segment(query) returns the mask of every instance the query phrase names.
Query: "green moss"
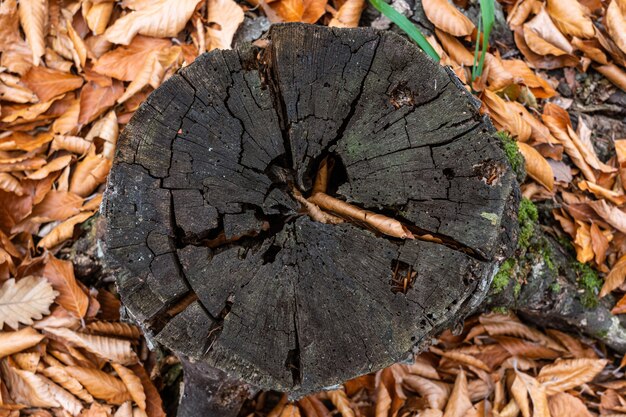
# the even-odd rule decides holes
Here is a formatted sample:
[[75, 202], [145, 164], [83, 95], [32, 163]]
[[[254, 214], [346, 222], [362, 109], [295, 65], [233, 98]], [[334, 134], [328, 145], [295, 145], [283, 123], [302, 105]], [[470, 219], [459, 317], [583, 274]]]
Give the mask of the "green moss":
[[552, 250], [549, 245], [546, 239], [544, 237], [542, 240], [542, 244], [539, 249], [539, 252], [549, 270], [556, 273], [556, 268], [555, 263], [553, 259], [553, 255]]
[[602, 281], [598, 276], [597, 272], [592, 269], [589, 265], [578, 262], [574, 262], [574, 269], [577, 275], [577, 281], [580, 288], [585, 291], [581, 294], [581, 303], [587, 308], [595, 308], [598, 304], [598, 295], [602, 285]]
[[518, 298], [522, 287], [520, 282], [516, 282], [514, 287], [513, 290], [513, 294], [515, 298]]
[[551, 284], [550, 289], [553, 293], [559, 293], [561, 290], [561, 285], [557, 282], [553, 282], [555, 283]]
[[508, 259], [501, 265], [492, 282], [491, 289], [493, 294], [498, 294], [504, 290], [508, 285], [514, 269], [515, 265], [515, 260], [511, 258]]
[[514, 172], [519, 176], [524, 176], [524, 160], [523, 156], [519, 152], [518, 147], [516, 143], [510, 136], [507, 132], [499, 132], [495, 135], [501, 140], [505, 154]]
[[529, 247], [534, 231], [535, 225], [538, 219], [538, 212], [536, 207], [528, 198], [523, 198], [520, 203], [518, 214], [518, 219], [520, 230], [518, 243], [518, 247], [525, 249]]
[[509, 313], [509, 309], [506, 307], [502, 306], [492, 307], [492, 312], [500, 314], [507, 314]]

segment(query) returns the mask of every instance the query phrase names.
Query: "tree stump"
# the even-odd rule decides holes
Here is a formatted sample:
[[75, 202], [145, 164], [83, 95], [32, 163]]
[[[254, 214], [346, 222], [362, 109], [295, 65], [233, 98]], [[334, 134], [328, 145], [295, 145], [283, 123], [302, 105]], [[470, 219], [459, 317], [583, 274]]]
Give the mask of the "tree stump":
[[[199, 365], [214, 367], [258, 387], [288, 392], [296, 397], [411, 358], [411, 353], [426, 345], [442, 329], [456, 325], [482, 301], [499, 263], [511, 253], [516, 241], [518, 186], [491, 124], [477, 113], [478, 104], [451, 72], [438, 65], [400, 35], [368, 29], [340, 29], [288, 23], [271, 28], [267, 47], [207, 53], [167, 81], [140, 107], [124, 131], [109, 182], [103, 211], [107, 219], [106, 254], [120, 270], [117, 280], [124, 305], [150, 337]], [[416, 239], [404, 239], [374, 232], [358, 222], [321, 223], [303, 212], [320, 166], [327, 157], [335, 163], [325, 192], [335, 199], [400, 222]]]

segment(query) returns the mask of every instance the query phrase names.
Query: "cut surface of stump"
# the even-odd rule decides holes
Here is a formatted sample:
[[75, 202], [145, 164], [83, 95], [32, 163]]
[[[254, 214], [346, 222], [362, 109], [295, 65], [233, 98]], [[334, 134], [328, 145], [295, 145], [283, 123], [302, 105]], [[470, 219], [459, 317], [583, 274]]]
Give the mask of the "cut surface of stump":
[[[319, 390], [411, 357], [411, 352], [428, 343], [437, 332], [460, 321], [480, 303], [500, 262], [514, 245], [518, 192], [514, 176], [490, 124], [478, 114], [476, 102], [451, 73], [428, 58], [412, 44], [393, 33], [364, 29], [340, 29], [289, 23], [271, 28], [268, 47], [213, 52], [201, 56], [158, 88], [138, 110], [123, 133], [107, 190], [104, 210], [107, 220], [106, 251], [113, 264], [119, 267], [118, 286], [128, 312], [147, 329], [150, 337], [188, 358], [220, 369], [260, 387], [290, 392], [297, 395]], [[331, 197], [400, 222], [416, 239], [395, 238], [371, 230], [358, 223], [324, 224], [304, 213], [302, 200], [310, 197], [317, 172], [324, 159], [335, 162], [326, 190]]]

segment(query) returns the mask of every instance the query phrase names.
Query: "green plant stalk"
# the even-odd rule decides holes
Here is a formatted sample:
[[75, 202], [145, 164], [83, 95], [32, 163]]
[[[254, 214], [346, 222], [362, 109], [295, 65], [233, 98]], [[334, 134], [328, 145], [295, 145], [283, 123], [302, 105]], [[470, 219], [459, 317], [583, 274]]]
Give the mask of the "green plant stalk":
[[434, 60], [437, 62], [441, 59], [438, 54], [419, 30], [409, 19], [397, 11], [383, 0], [370, 0], [371, 4], [380, 12], [388, 18], [407, 34], [411, 39], [415, 41], [422, 50]]
[[489, 39], [495, 20], [495, 11], [494, 0], [480, 0], [481, 19], [479, 22], [478, 38], [481, 34], [483, 35], [482, 46], [482, 51], [479, 59], [478, 60], [478, 68], [475, 63], [478, 57], [478, 41], [474, 59], [474, 67], [472, 72], [473, 80], [481, 76], [483, 72], [485, 57], [488, 49]]

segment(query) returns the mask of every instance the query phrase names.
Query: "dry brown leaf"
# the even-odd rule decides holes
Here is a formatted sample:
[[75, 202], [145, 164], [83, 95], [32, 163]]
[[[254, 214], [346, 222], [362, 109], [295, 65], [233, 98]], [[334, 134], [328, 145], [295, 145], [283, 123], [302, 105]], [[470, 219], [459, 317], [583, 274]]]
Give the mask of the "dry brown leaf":
[[581, 190], [588, 191], [600, 198], [604, 198], [608, 200], [614, 204], [620, 206], [626, 203], [626, 197], [623, 193], [607, 189], [597, 184], [587, 181], [581, 180], [578, 184], [578, 186]]
[[470, 36], [475, 29], [475, 25], [451, 3], [446, 0], [423, 0], [422, 5], [427, 18], [439, 29], [453, 36]]
[[554, 187], [554, 175], [551, 167], [543, 156], [536, 150], [533, 147], [522, 142], [518, 142], [518, 149], [525, 159], [525, 165], [527, 173], [540, 184], [550, 191], [553, 191]]
[[520, 377], [516, 375], [514, 380], [511, 386], [510, 391], [515, 402], [517, 406], [523, 417], [531, 417], [530, 408], [530, 404], [528, 391], [523, 381]]
[[584, 403], [578, 398], [566, 393], [559, 393], [549, 397], [548, 402], [551, 417], [592, 417], [592, 414], [588, 410]]
[[90, 81], [82, 87], [80, 97], [80, 109], [78, 121], [79, 125], [84, 125], [94, 120], [100, 115], [116, 104], [117, 99], [123, 95], [124, 91], [123, 84], [119, 81], [115, 80], [111, 80], [109, 85], [102, 85], [94, 81]]
[[555, 341], [541, 332], [522, 323], [515, 317], [511, 315], [491, 314], [486, 315], [481, 315], [479, 318], [480, 323], [484, 326], [487, 332], [491, 336], [510, 336], [519, 337], [536, 342], [551, 349], [558, 351], [563, 351], [563, 348]]
[[346, 395], [345, 391], [341, 389], [336, 390], [328, 391], [327, 394], [330, 400], [340, 413], [342, 417], [355, 417], [356, 415], [353, 409], [351, 408], [350, 401]]
[[138, 34], [157, 37], [175, 37], [184, 27], [187, 22], [190, 18], [200, 0], [155, 0], [140, 9], [131, 12], [115, 21], [106, 31], [104, 35], [107, 40], [113, 43], [127, 45], [131, 42], [134, 36]]
[[146, 413], [151, 417], [166, 417], [163, 407], [161, 396], [152, 382], [144, 367], [139, 364], [137, 364], [130, 367], [130, 368], [141, 380], [146, 397]]
[[619, 67], [614, 64], [608, 64], [606, 65], [595, 66], [594, 68], [603, 75], [610, 81], [618, 87], [624, 91], [626, 91], [626, 71]]
[[138, 359], [131, 346], [130, 341], [103, 336], [79, 333], [66, 328], [48, 328], [44, 331], [73, 345], [80, 347], [106, 360], [110, 360], [116, 362], [126, 365], [136, 363]]
[[529, 393], [533, 404], [533, 417], [550, 417], [546, 389], [534, 378], [529, 375], [516, 371], [516, 376], [519, 377], [525, 386]]
[[431, 408], [443, 410], [448, 400], [450, 393], [450, 388], [448, 384], [439, 381], [435, 381], [416, 375], [408, 375], [403, 380], [403, 384], [415, 391], [425, 398]]
[[59, 407], [60, 405], [51, 391], [49, 386], [44, 378], [32, 372], [22, 370], [15, 368], [10, 358], [5, 358], [0, 361], [1, 373], [13, 400], [19, 403], [32, 407]]
[[96, 369], [72, 366], [65, 367], [66, 372], [80, 382], [93, 397], [103, 400], [112, 404], [120, 405], [123, 403], [132, 399], [123, 382], [119, 379], [105, 372]]
[[596, 176], [569, 134], [574, 131], [571, 128], [571, 122], [566, 111], [561, 108], [557, 105], [552, 103], [547, 103], [544, 107], [544, 111], [542, 118], [545, 124], [550, 130], [553, 136], [556, 137], [563, 146], [565, 151], [572, 160], [576, 166], [580, 168], [585, 178], [589, 181], [596, 182]]
[[25, 191], [21, 185], [19, 180], [12, 175], [8, 173], [0, 173], [0, 189], [11, 193], [15, 193], [18, 197], [19, 196], [23, 195]]
[[111, 111], [104, 116], [96, 121], [92, 126], [85, 138], [88, 142], [93, 142], [95, 138], [99, 138], [104, 141], [102, 150], [102, 154], [108, 159], [113, 160], [117, 141], [119, 134], [119, 130], [117, 117], [115, 111]]
[[518, 28], [514, 33], [514, 40], [516, 45], [528, 62], [532, 68], [544, 69], [548, 70], [565, 67], [574, 67], [580, 64], [579, 58], [573, 55], [567, 54], [559, 56], [549, 55], [543, 55], [537, 54], [530, 49], [525, 40], [522, 28]]
[[42, 102], [48, 101], [59, 95], [76, 89], [81, 87], [83, 83], [83, 78], [81, 77], [55, 70], [42, 67], [32, 67], [22, 78], [22, 82], [39, 97]]
[[112, 161], [101, 154], [95, 154], [95, 147], [91, 152], [87, 154], [83, 160], [76, 164], [75, 169], [70, 181], [70, 192], [84, 197], [88, 196], [101, 184], [105, 182], [112, 165]]
[[472, 403], [470, 400], [468, 390], [467, 379], [464, 371], [461, 369], [457, 375], [456, 380], [454, 385], [444, 412], [444, 417], [464, 417], [468, 411], [472, 408]]
[[608, 59], [599, 42], [595, 39], [591, 40], [584, 40], [574, 37], [572, 40], [572, 45], [583, 52], [586, 56], [598, 63], [604, 65], [609, 64]]
[[610, 271], [605, 278], [604, 283], [600, 292], [599, 297], [601, 298], [607, 295], [617, 288], [623, 284], [626, 279], [626, 255], [623, 255], [613, 266]]
[[[207, 22], [213, 24], [206, 29], [206, 43], [208, 52], [214, 49], [230, 49], [234, 35], [244, 19], [244, 13], [241, 7], [233, 0], [208, 0], [207, 7]], [[307, 23], [314, 23], [325, 11], [322, 6], [320, 15], [314, 20]]]
[[594, 37], [595, 31], [592, 20], [588, 17], [582, 5], [576, 0], [547, 0], [547, 10], [556, 25], [564, 34], [586, 39]]
[[30, 327], [26, 327], [17, 331], [8, 331], [6, 332], [0, 331], [0, 358], [22, 351], [38, 344], [38, 343], [45, 337]]
[[122, 322], [95, 321], [90, 323], [86, 326], [86, 330], [91, 333], [109, 336], [120, 337], [134, 340], [138, 340], [141, 336], [141, 332], [138, 327], [135, 326], [128, 323]]
[[96, 213], [93, 211], [87, 211], [74, 216], [60, 223], [51, 230], [37, 243], [37, 247], [41, 248], [50, 249], [72, 238], [74, 233], [75, 226], [81, 224]]
[[60, 294], [56, 301], [67, 310], [79, 318], [83, 318], [88, 308], [89, 299], [80, 286], [74, 276], [73, 266], [70, 261], [61, 260], [51, 256], [47, 256], [45, 265], [42, 274]]
[[365, 7], [365, 0], [346, 0], [341, 6], [328, 24], [329, 27], [343, 27], [345, 28], [358, 27], [361, 15]]
[[60, 406], [70, 414], [76, 416], [82, 411], [83, 407], [82, 403], [73, 395], [67, 391], [46, 378], [40, 377], [52, 396], [60, 405]]
[[[612, 0], [606, 10], [604, 22], [612, 39], [622, 52], [626, 54], [626, 3], [622, 0]], [[621, 1], [623, 5], [619, 5]]]
[[523, 25], [523, 29], [524, 37], [529, 48], [534, 52], [541, 55], [546, 54], [551, 54], [557, 56], [568, 54], [572, 54], [574, 50], [567, 38], [560, 32], [544, 8], [543, 7], [535, 17]]
[[435, 28], [435, 32], [437, 37], [441, 43], [443, 48], [453, 61], [460, 65], [469, 66], [473, 66], [474, 57], [472, 53], [457, 39], [447, 33]]
[[19, 34], [19, 22], [18, 9], [16, 0], [7, 0], [0, 3], [0, 50], [5, 52], [14, 44], [18, 42], [23, 42]]
[[595, 255], [595, 261], [597, 265], [602, 265], [606, 258], [607, 251], [609, 247], [609, 240], [597, 225], [598, 224], [593, 223], [590, 228], [591, 242], [592, 248]]
[[41, 371], [42, 374], [74, 395], [84, 401], [90, 403], [94, 401], [93, 396], [81, 385], [79, 381], [68, 373], [63, 366], [57, 366], [53, 365], [47, 367]]
[[50, 160], [47, 164], [35, 171], [26, 176], [26, 178], [37, 180], [40, 180], [48, 176], [50, 173], [58, 171], [63, 169], [70, 164], [73, 158], [73, 155], [65, 155], [54, 159]]
[[50, 306], [54, 300], [58, 293], [54, 290], [48, 281], [40, 277], [30, 276], [19, 279], [17, 282], [14, 278], [5, 281], [0, 288], [0, 329], [4, 323], [13, 329], [17, 329], [20, 323], [28, 325], [33, 324], [33, 319], [39, 320], [45, 315], [50, 313]]
[[542, 368], [537, 376], [537, 380], [545, 388], [547, 393], [551, 395], [569, 390], [590, 382], [602, 371], [608, 362], [606, 359], [594, 359], [581, 358], [577, 359], [560, 360], [552, 364], [547, 365]]
[[96, 36], [103, 33], [106, 29], [114, 8], [114, 2], [108, 1], [104, 1], [102, 2], [85, 2], [82, 4], [83, 8], [83, 15], [88, 26]]
[[77, 136], [59, 135], [54, 137], [50, 150], [54, 151], [59, 150], [66, 150], [78, 155], [83, 155], [87, 153], [93, 144], [83, 138]]
[[529, 124], [523, 120], [517, 112], [515, 107], [501, 98], [495, 93], [485, 89], [482, 96], [483, 103], [486, 107], [489, 114], [497, 125], [507, 131], [519, 141], [524, 142], [528, 140], [532, 134], [532, 130]]
[[587, 223], [580, 221], [576, 221], [577, 226], [575, 239], [573, 243], [575, 247], [577, 255], [576, 259], [581, 263], [586, 263], [594, 259], [594, 254], [592, 244], [591, 236], [590, 227]]
[[286, 404], [281, 413], [278, 417], [301, 417], [301, 415], [299, 409], [296, 405], [292, 404]]
[[20, 0], [18, 5], [19, 9], [20, 22], [31, 50], [33, 62], [35, 66], [39, 65], [41, 56], [45, 54], [45, 39], [48, 14], [48, 4], [47, 0]]
[[383, 215], [375, 213], [365, 210], [323, 193], [318, 193], [311, 196], [308, 200], [323, 209], [331, 212], [346, 219], [363, 223], [383, 234], [403, 239], [415, 239], [412, 234], [401, 222]]
[[129, 46], [121, 46], [101, 56], [94, 64], [92, 70], [100, 74], [123, 81], [132, 81], [143, 65], [148, 56], [155, 52], [169, 47], [173, 44], [168, 40], [142, 36], [136, 36]]
[[604, 200], [590, 201], [588, 205], [604, 220], [612, 226], [623, 233], [626, 233], [626, 214], [618, 208], [609, 204]]
[[457, 351], [445, 351], [438, 349], [434, 347], [430, 347], [430, 351], [445, 358], [467, 365], [472, 366], [476, 368], [487, 372], [491, 372], [490, 367], [481, 360], [469, 354]]
[[113, 368], [120, 378], [121, 378], [135, 403], [140, 409], [145, 410], [146, 408], [146, 396], [140, 378], [134, 374], [131, 370], [119, 364], [113, 362], [111, 364]]

